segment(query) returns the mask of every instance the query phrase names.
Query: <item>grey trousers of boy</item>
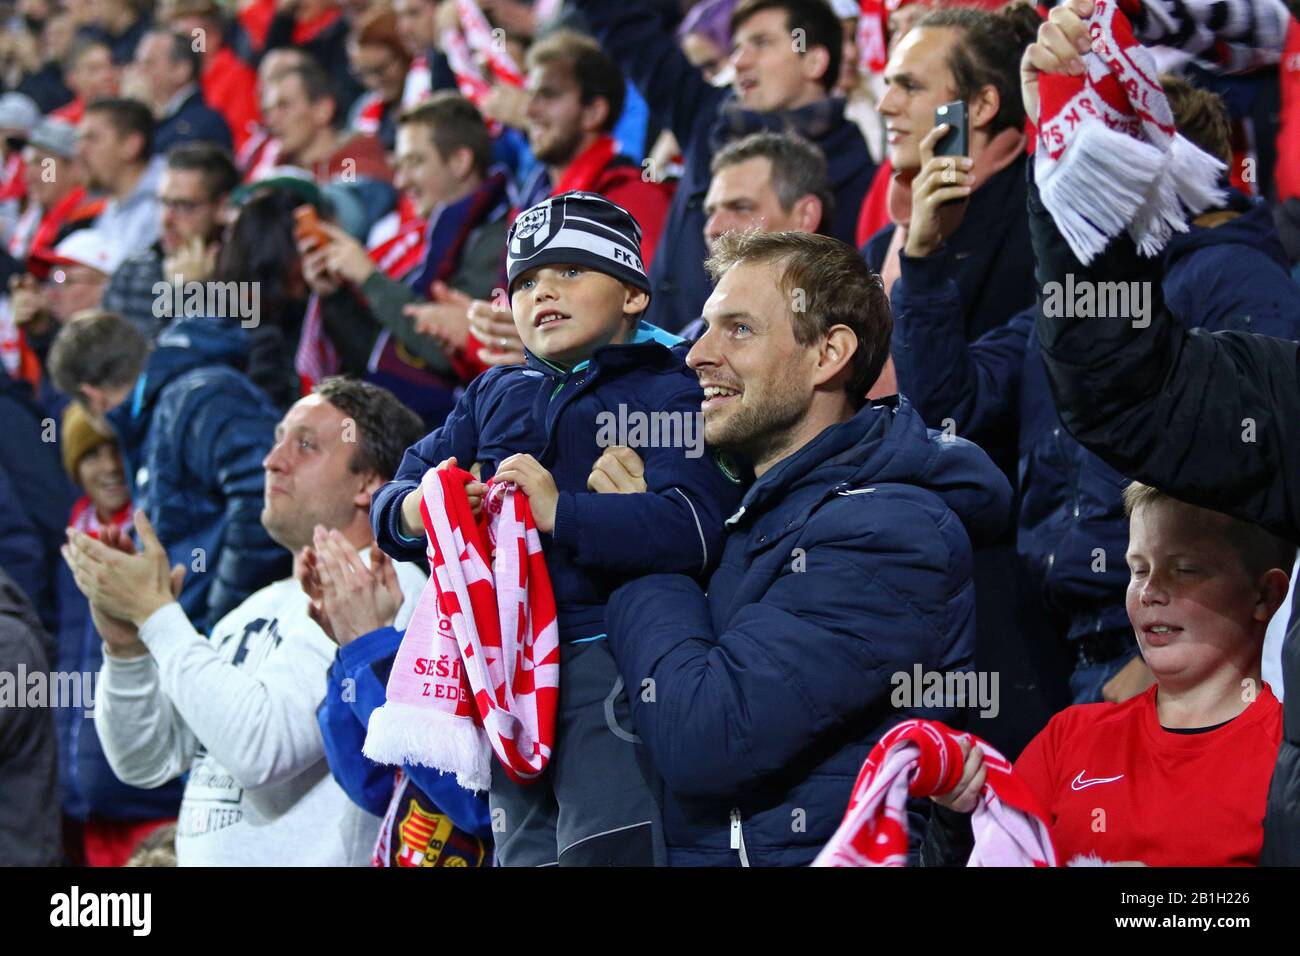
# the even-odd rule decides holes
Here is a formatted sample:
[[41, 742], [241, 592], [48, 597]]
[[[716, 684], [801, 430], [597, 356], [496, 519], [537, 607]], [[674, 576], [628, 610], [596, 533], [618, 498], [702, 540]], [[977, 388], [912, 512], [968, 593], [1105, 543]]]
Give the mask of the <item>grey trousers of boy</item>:
[[494, 760], [492, 786], [489, 795], [497, 866], [663, 866], [666, 862], [661, 815], [654, 793], [653, 775], [645, 748], [631, 730], [629, 701], [606, 639], [560, 646], [560, 691], [554, 749], [546, 773], [539, 779], [523, 786], [509, 779], [498, 760]]

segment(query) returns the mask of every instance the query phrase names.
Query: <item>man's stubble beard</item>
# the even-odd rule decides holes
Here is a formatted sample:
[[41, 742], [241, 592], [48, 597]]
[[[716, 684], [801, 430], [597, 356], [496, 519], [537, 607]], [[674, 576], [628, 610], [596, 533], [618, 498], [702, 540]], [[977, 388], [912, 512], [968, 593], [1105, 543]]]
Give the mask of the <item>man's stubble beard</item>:
[[314, 527], [319, 524], [327, 530], [344, 530], [354, 517], [350, 509], [345, 518], [342, 513], [330, 514], [314, 509], [291, 508], [281, 511], [278, 518], [268, 505], [264, 505], [261, 516], [261, 523], [273, 541], [296, 555], [303, 547], [313, 544]]
[[755, 464], [762, 463], [773, 453], [782, 449], [790, 435], [807, 414], [810, 400], [800, 404], [798, 390], [791, 388], [780, 394], [766, 398], [761, 403], [742, 408], [733, 414], [725, 424], [719, 423], [720, 429], [710, 429], [706, 418], [705, 438], [708, 445], [716, 450], [736, 454]]
[[554, 143], [543, 152], [534, 153], [537, 160], [546, 166], [567, 166], [576, 158], [583, 136], [581, 129], [575, 128], [568, 136]]

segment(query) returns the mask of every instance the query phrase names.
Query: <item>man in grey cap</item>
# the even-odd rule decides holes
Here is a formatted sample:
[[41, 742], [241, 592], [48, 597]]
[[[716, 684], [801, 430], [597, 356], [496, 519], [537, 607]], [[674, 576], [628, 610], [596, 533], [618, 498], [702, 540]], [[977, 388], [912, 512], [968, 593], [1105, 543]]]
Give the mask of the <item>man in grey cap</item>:
[[[50, 253], [70, 232], [90, 224], [103, 208], [103, 201], [88, 197], [80, 165], [75, 161], [75, 129], [66, 121], [47, 117], [39, 120], [28, 136], [21, 156], [28, 204], [8, 237], [7, 251], [18, 264], [25, 263], [33, 252], [44, 251]], [[11, 317], [10, 335], [15, 326], [22, 326], [29, 346], [42, 362], [58, 328], [49, 291], [30, 272], [10, 275], [7, 284], [8, 294], [0, 299], [0, 316]]]
[[9, 237], [8, 252], [17, 259], [23, 259], [35, 248], [53, 248], [66, 233], [68, 224], [96, 216], [103, 203], [88, 198], [80, 165], [75, 161], [76, 139], [75, 128], [67, 121], [48, 117], [39, 120], [27, 136], [22, 155], [28, 204]]

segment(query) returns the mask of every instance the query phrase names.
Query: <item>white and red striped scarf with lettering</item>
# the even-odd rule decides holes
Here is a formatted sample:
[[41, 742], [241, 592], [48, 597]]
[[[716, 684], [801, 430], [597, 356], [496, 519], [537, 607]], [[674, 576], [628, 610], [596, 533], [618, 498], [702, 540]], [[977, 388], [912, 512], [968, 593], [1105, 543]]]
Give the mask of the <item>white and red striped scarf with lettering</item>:
[[1177, 132], [1168, 100], [1158, 80], [1155, 59], [1136, 37], [1129, 19], [1141, 10], [1141, 0], [1099, 0], [1087, 24], [1093, 47], [1084, 57], [1084, 75], [1042, 74], [1039, 78], [1040, 111], [1034, 172], [1043, 203], [1074, 253], [1085, 265], [1102, 252], [1112, 239], [1127, 230], [1143, 255], [1154, 256], [1175, 231], [1186, 233], [1188, 217], [1224, 200], [1217, 183], [1225, 166]]
[[938, 721], [912, 719], [893, 727], [872, 750], [858, 775], [843, 822], [812, 864], [817, 867], [906, 866], [908, 847], [907, 797], [923, 797], [950, 792], [961, 779], [963, 763], [959, 742], [965, 737], [982, 750], [988, 775], [972, 817], [975, 845], [968, 866], [1056, 866], [1054, 843], [1035, 798], [1001, 753], [974, 735], [960, 734]]
[[432, 574], [420, 597], [392, 667], [384, 706], [372, 713], [363, 752], [373, 760], [387, 764], [419, 764], [455, 774], [460, 785], [473, 790], [489, 790], [494, 752], [513, 781], [528, 783], [543, 774], [552, 752], [559, 687], [559, 646], [556, 608], [539, 537], [526, 496], [509, 483], [490, 482], [478, 523], [473, 516], [463, 485], [473, 477], [460, 468], [427, 471], [421, 484], [423, 517]]

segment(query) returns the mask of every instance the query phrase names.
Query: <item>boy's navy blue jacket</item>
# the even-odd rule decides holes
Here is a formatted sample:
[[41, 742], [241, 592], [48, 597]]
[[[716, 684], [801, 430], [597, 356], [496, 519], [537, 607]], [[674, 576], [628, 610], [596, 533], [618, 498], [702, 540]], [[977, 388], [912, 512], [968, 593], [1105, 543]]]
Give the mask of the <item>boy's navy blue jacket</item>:
[[203, 633], [253, 592], [291, 573], [291, 555], [272, 540], [261, 523], [264, 483], [262, 461], [271, 448], [279, 416], [267, 397], [242, 373], [248, 353], [247, 335], [238, 324], [216, 319], [182, 317], [161, 333], [131, 396], [107, 416], [118, 436], [132, 501], [148, 515], [173, 564], [182, 564], [188, 569], [179, 602], [188, 616]]
[[[1004, 326], [967, 345], [953, 319], [958, 294], [951, 279], [943, 279], [931, 296], [911, 298], [895, 312], [893, 355], [900, 388], [932, 427], [951, 417], [958, 433], [980, 444], [1019, 432], [1019, 512], [1018, 550], [1051, 607], [1065, 616], [1068, 639], [1130, 627], [1123, 602], [1129, 576], [1125, 558], [1129, 533], [1120, 493], [1129, 480], [1078, 443], [1061, 424], [1034, 329], [1036, 308], [1025, 310]], [[1290, 340], [1300, 339], [1300, 287], [1288, 276], [1285, 258], [1267, 205], [1234, 193], [1229, 208], [1241, 215], [1210, 229], [1193, 225], [1187, 233], [1176, 233], [1164, 251], [1163, 293], [1171, 312], [1189, 328], [1247, 331]]]
[[623, 586], [611, 597], [607, 615], [611, 648], [627, 687], [654, 690], [630, 695], [633, 723], [664, 783], [663, 810], [670, 865], [803, 865], [810, 862], [840, 824], [861, 765], [882, 733], [912, 715], [950, 719], [951, 711], [926, 710], [909, 694], [900, 699], [896, 675], [969, 669], [975, 645], [972, 540], [1000, 535], [1011, 522], [1011, 489], [1005, 476], [976, 444], [929, 431], [906, 399], [867, 405], [848, 421], [832, 426], [755, 481], [729, 524], [721, 563], [705, 590], [684, 575], [649, 575]]
[[[443, 426], [407, 450], [394, 480], [381, 488], [372, 500], [371, 519], [378, 545], [397, 561], [417, 561], [425, 556], [425, 542], [403, 537], [400, 530], [401, 501], [429, 469], [453, 455], [463, 469], [479, 461], [485, 482], [511, 454], [530, 453], [553, 475], [559, 494], [554, 531], [541, 537], [557, 606], [560, 637], [565, 643], [605, 634], [605, 605], [609, 594], [628, 577], [652, 571], [673, 571], [702, 577], [717, 562], [723, 519], [740, 496], [740, 487], [703, 447], [700, 385], [679, 354], [665, 345], [681, 341], [642, 321], [632, 343], [598, 348], [592, 358], [567, 373], [529, 354], [527, 365], [489, 369], [472, 382]], [[598, 439], [608, 423], [663, 412], [695, 429], [700, 456], [680, 447], [634, 447], [644, 462], [648, 491], [641, 494], [596, 494], [586, 490], [590, 470], [603, 451]], [[629, 443], [614, 436], [610, 444]]]
[[[358, 806], [383, 819], [394, 789], [394, 768], [371, 761], [361, 753], [371, 713], [385, 703], [387, 681], [404, 632], [388, 627], [363, 635], [341, 648], [329, 672], [327, 690], [317, 713], [329, 767], [340, 786]], [[491, 821], [486, 799], [460, 786], [454, 776], [422, 766], [403, 766], [404, 773], [462, 830], [483, 838], [491, 838]]]
[[672, 33], [647, 0], [574, 0], [573, 6], [581, 12], [604, 49], [640, 91], [657, 121], [673, 131], [682, 150], [684, 168], [649, 273], [654, 296], [646, 318], [674, 332], [698, 317], [712, 287], [703, 266], [706, 257], [704, 200], [712, 177], [710, 166], [715, 152], [733, 140], [764, 129], [797, 132], [824, 152], [835, 200], [834, 216], [821, 231], [852, 244], [859, 210], [877, 170], [858, 127], [844, 116], [844, 100], [831, 96], [798, 110], [764, 114], [739, 108], [733, 92], [710, 85], [682, 54]]

